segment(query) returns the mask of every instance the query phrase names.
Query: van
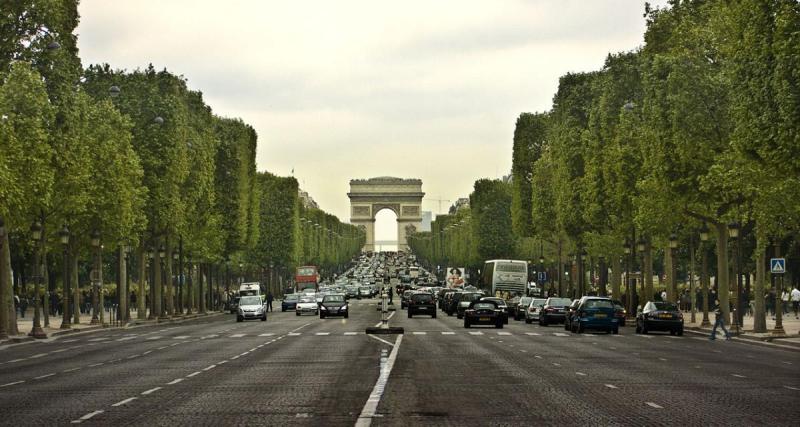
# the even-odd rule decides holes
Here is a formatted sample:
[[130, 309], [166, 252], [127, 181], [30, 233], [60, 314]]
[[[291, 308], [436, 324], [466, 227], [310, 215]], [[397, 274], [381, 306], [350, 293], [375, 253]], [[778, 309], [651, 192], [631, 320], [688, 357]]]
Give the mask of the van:
[[250, 296], [259, 296], [263, 298], [259, 282], [248, 282], [246, 283], [242, 283], [239, 288], [239, 297]]

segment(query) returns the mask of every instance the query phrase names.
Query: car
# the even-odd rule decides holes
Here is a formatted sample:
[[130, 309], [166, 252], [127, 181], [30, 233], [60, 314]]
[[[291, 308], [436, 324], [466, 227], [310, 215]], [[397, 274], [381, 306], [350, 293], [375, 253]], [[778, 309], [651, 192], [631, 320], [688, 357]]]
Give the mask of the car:
[[575, 313], [577, 309], [578, 304], [580, 303], [580, 299], [575, 299], [566, 307], [564, 319], [564, 329], [571, 332], [571, 322]]
[[295, 313], [298, 317], [303, 314], [310, 313], [314, 315], [318, 315], [319, 309], [316, 298], [314, 296], [306, 295], [302, 295], [299, 299], [296, 305]]
[[290, 310], [295, 310], [297, 303], [299, 299], [299, 294], [287, 294], [281, 302], [281, 311], [284, 312]]
[[358, 296], [359, 288], [358, 286], [351, 285], [347, 285], [345, 289], [346, 289], [346, 298], [355, 298]]
[[470, 305], [473, 302], [482, 298], [484, 294], [477, 292], [462, 292], [456, 295], [455, 314], [458, 319], [462, 319], [465, 311]]
[[408, 289], [404, 291], [401, 297], [401, 309], [403, 309], [407, 308], [408, 302], [408, 298], [416, 291]]
[[570, 323], [572, 333], [581, 333], [587, 330], [601, 330], [609, 333], [618, 334], [619, 325], [618, 320], [615, 316], [615, 308], [611, 299], [606, 297], [585, 296], [581, 298]]
[[237, 322], [242, 322], [245, 320], [252, 320], [259, 319], [262, 321], [267, 321], [267, 310], [260, 296], [244, 296], [240, 298], [237, 310]]
[[319, 304], [319, 315], [321, 320], [329, 316], [341, 316], [345, 318], [349, 318], [349, 307], [344, 294], [330, 294], [324, 296]]
[[655, 301], [648, 301], [645, 305], [641, 312], [638, 313], [636, 319], [636, 333], [646, 334], [651, 331], [669, 331], [671, 335], [683, 336], [684, 319], [676, 304], [671, 302]]
[[229, 304], [229, 309], [231, 314], [236, 314], [238, 311], [238, 306], [240, 298], [239, 296], [235, 296], [230, 299]]
[[518, 295], [516, 295], [509, 300], [508, 300], [506, 304], [505, 309], [507, 311], [508, 315], [513, 315], [522, 297]]
[[531, 297], [521, 297], [517, 305], [514, 310], [513, 315], [514, 319], [518, 321], [524, 319], [528, 308], [530, 303], [533, 298]]
[[619, 326], [625, 326], [627, 312], [622, 303], [618, 300], [612, 300], [612, 304], [614, 305], [615, 309], [615, 316], [618, 320]]
[[545, 298], [532, 298], [524, 314], [526, 323], [529, 324], [533, 323], [533, 321], [539, 321], [542, 310], [545, 304], [546, 300]]
[[503, 310], [501, 314], [502, 319], [504, 324], [509, 324], [509, 318], [508, 305], [504, 299], [496, 297], [482, 297], [481, 300], [489, 300], [495, 302], [497, 306]]
[[469, 328], [475, 325], [493, 325], [495, 328], [502, 329], [504, 324], [502, 314], [503, 310], [492, 300], [477, 299], [470, 302], [468, 307], [463, 311], [464, 327]]
[[365, 298], [371, 298], [373, 294], [373, 291], [371, 286], [362, 286], [358, 288], [358, 292], [357, 297], [358, 299]]
[[408, 318], [412, 318], [413, 314], [425, 314], [430, 316], [435, 319], [437, 316], [437, 309], [433, 295], [426, 292], [419, 292], [411, 295], [408, 300], [408, 305], [407, 309], [408, 313]]
[[538, 321], [540, 326], [547, 326], [552, 323], [564, 323], [567, 306], [569, 306], [572, 301], [568, 298], [550, 297], [545, 302], [540, 312], [540, 315]]

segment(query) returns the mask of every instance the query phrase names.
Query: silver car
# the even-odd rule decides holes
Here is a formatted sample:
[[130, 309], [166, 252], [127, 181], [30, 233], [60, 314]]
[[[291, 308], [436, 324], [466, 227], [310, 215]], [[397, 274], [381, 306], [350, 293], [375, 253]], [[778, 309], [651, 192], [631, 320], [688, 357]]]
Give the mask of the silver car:
[[239, 301], [237, 317], [237, 322], [241, 322], [245, 320], [255, 319], [259, 319], [262, 321], [267, 321], [267, 316], [265, 306], [260, 296], [242, 296]]
[[528, 305], [527, 309], [525, 311], [525, 322], [528, 324], [539, 320], [540, 314], [546, 300], [545, 298], [534, 298]]
[[305, 295], [301, 296], [296, 306], [296, 315], [299, 316], [303, 314], [309, 314], [318, 315], [318, 311], [319, 307], [317, 301], [315, 297], [311, 295]]

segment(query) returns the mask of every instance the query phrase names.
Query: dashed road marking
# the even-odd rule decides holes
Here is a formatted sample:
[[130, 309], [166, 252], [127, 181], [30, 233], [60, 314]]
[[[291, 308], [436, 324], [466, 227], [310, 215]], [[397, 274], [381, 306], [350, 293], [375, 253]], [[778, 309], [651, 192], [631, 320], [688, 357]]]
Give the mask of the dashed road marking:
[[541, 334], [540, 333], [532, 332], [526, 332], [525, 335], [532, 336], [541, 336]]
[[358, 332], [344, 332], [344, 335], [347, 336], [353, 336], [358, 334]]
[[100, 362], [102, 363], [97, 363], [88, 365], [88, 367], [95, 367], [104, 365], [104, 362]]
[[265, 337], [274, 336], [274, 333], [263, 333], [258, 336], [262, 337]]
[[90, 342], [97, 342], [105, 340], [109, 340], [111, 338], [107, 337], [97, 337], [99, 338], [94, 338], [87, 340]]
[[653, 402], [645, 402], [647, 405], [656, 409], [663, 409], [663, 407]]
[[291, 332], [286, 335], [291, 336], [298, 336], [302, 335], [302, 333], [296, 332]]
[[581, 376], [587, 376], [587, 374], [582, 372], [577, 372], [576, 370], [575, 374]]
[[126, 404], [138, 398], [136, 397], [131, 397], [118, 402], [111, 405], [113, 407], [118, 407]]
[[241, 355], [237, 355], [232, 357], [231, 356], [230, 360], [235, 360], [239, 358], [240, 356]]
[[98, 410], [93, 412], [92, 412], [85, 415], [76, 420], [71, 421], [72, 424], [78, 424], [104, 412], [103, 410]]
[[554, 336], [563, 337], [564, 337], [570, 336], [570, 334], [558, 332], [553, 333]]
[[207, 367], [202, 369], [203, 371], [207, 371], [213, 369], [218, 365], [215, 364], [213, 364]]
[[561, 365], [561, 364], [554, 362], [552, 364], [557, 367], [560, 367]]
[[173, 338], [173, 339], [178, 340], [182, 340], [190, 338], [189, 336], [176, 336], [174, 337]]
[[63, 343], [69, 343], [78, 341], [78, 339], [71, 339], [67, 340], [61, 341]]
[[738, 374], [731, 374], [731, 376], [738, 378], [746, 378], [746, 376]]
[[4, 384], [0, 385], [0, 388], [11, 386], [23, 383], [26, 381], [22, 380], [20, 381], [18, 381]]
[[520, 352], [525, 353], [528, 351], [526, 350], [520, 350]]
[[185, 379], [183, 378], [178, 378], [166, 384], [169, 385], [173, 385], [183, 381]]
[[77, 368], [73, 368], [62, 371], [62, 373], [67, 373], [77, 371], [81, 369], [80, 367], [75, 367]]
[[167, 348], [167, 346], [163, 346], [156, 349], [159, 350], [163, 350], [163, 349]]
[[201, 371], [197, 371], [187, 375], [186, 377], [189, 378], [193, 377], [202, 373]]
[[229, 360], [223, 360], [219, 362], [218, 361], [217, 365], [221, 365], [229, 362], [227, 361]]
[[497, 332], [497, 335], [502, 336], [509, 336], [513, 334], [509, 332], [508, 332]]
[[442, 331], [441, 334], [444, 335], [455, 335], [455, 332], [449, 331]]
[[238, 333], [240, 334], [234, 334], [230, 335], [230, 338], [240, 338], [245, 336], [245, 334], [244, 334]]
[[33, 378], [37, 380], [42, 379], [56, 375], [55, 373], [49, 373], [51, 374], [46, 374]]
[[538, 359], [542, 359], [542, 356], [538, 355], [533, 356]]
[[142, 353], [142, 355], [146, 355], [152, 353], [153, 350], [149, 350], [147, 351]]
[[314, 335], [319, 336], [325, 336], [330, 335], [330, 332], [318, 332]]
[[470, 331], [469, 334], [472, 335], [484, 335], [484, 333], [479, 331]]
[[41, 353], [29, 357], [30, 359], [34, 359], [43, 357], [50, 353]]
[[66, 349], [57, 349], [59, 350], [55, 350], [50, 353], [58, 353], [63, 352], [68, 350]]
[[800, 389], [800, 388], [798, 388], [790, 386], [784, 386], [784, 388], [792, 390], [799, 391]]
[[612, 389], [618, 389], [618, 387], [614, 385], [610, 384], [604, 384], [605, 387]]
[[424, 331], [415, 331], [411, 333], [414, 335], [425, 335], [428, 333]]
[[666, 360], [668, 359], [664, 358], [659, 357], [658, 360], [663, 361], [668, 361]]
[[154, 336], [146, 338], [146, 340], [157, 340], [163, 338], [162, 336]]
[[143, 395], [148, 395], [157, 391], [163, 388], [161, 387], [154, 387], [154, 388], [147, 390], [141, 393]]
[[125, 359], [131, 359], [136, 358], [142, 356], [138, 354], [136, 354], [134, 355], [129, 356]]

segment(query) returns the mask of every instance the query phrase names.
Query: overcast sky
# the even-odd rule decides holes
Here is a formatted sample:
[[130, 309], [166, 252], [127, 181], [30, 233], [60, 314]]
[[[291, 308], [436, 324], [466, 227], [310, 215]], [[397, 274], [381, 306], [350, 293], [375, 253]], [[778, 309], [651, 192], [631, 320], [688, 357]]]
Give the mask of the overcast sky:
[[[422, 209], [438, 212], [440, 199], [450, 200], [467, 196], [478, 177], [496, 178], [509, 173], [514, 125], [519, 113], [549, 110], [559, 77], [565, 73], [600, 69], [608, 52], [628, 51], [641, 45], [644, 29], [643, 0], [433, 1], [358, 1], [80, 0], [79, 48], [84, 65], [106, 62], [115, 68], [136, 69], [150, 64], [187, 77], [190, 88], [201, 91], [216, 115], [241, 118], [258, 131], [257, 168], [281, 175], [293, 174], [323, 209], [349, 221], [349, 179], [388, 176], [422, 179], [426, 198]], [[378, 238], [394, 238], [393, 214], [379, 221]], [[450, 201], [440, 203], [445, 212]]]

